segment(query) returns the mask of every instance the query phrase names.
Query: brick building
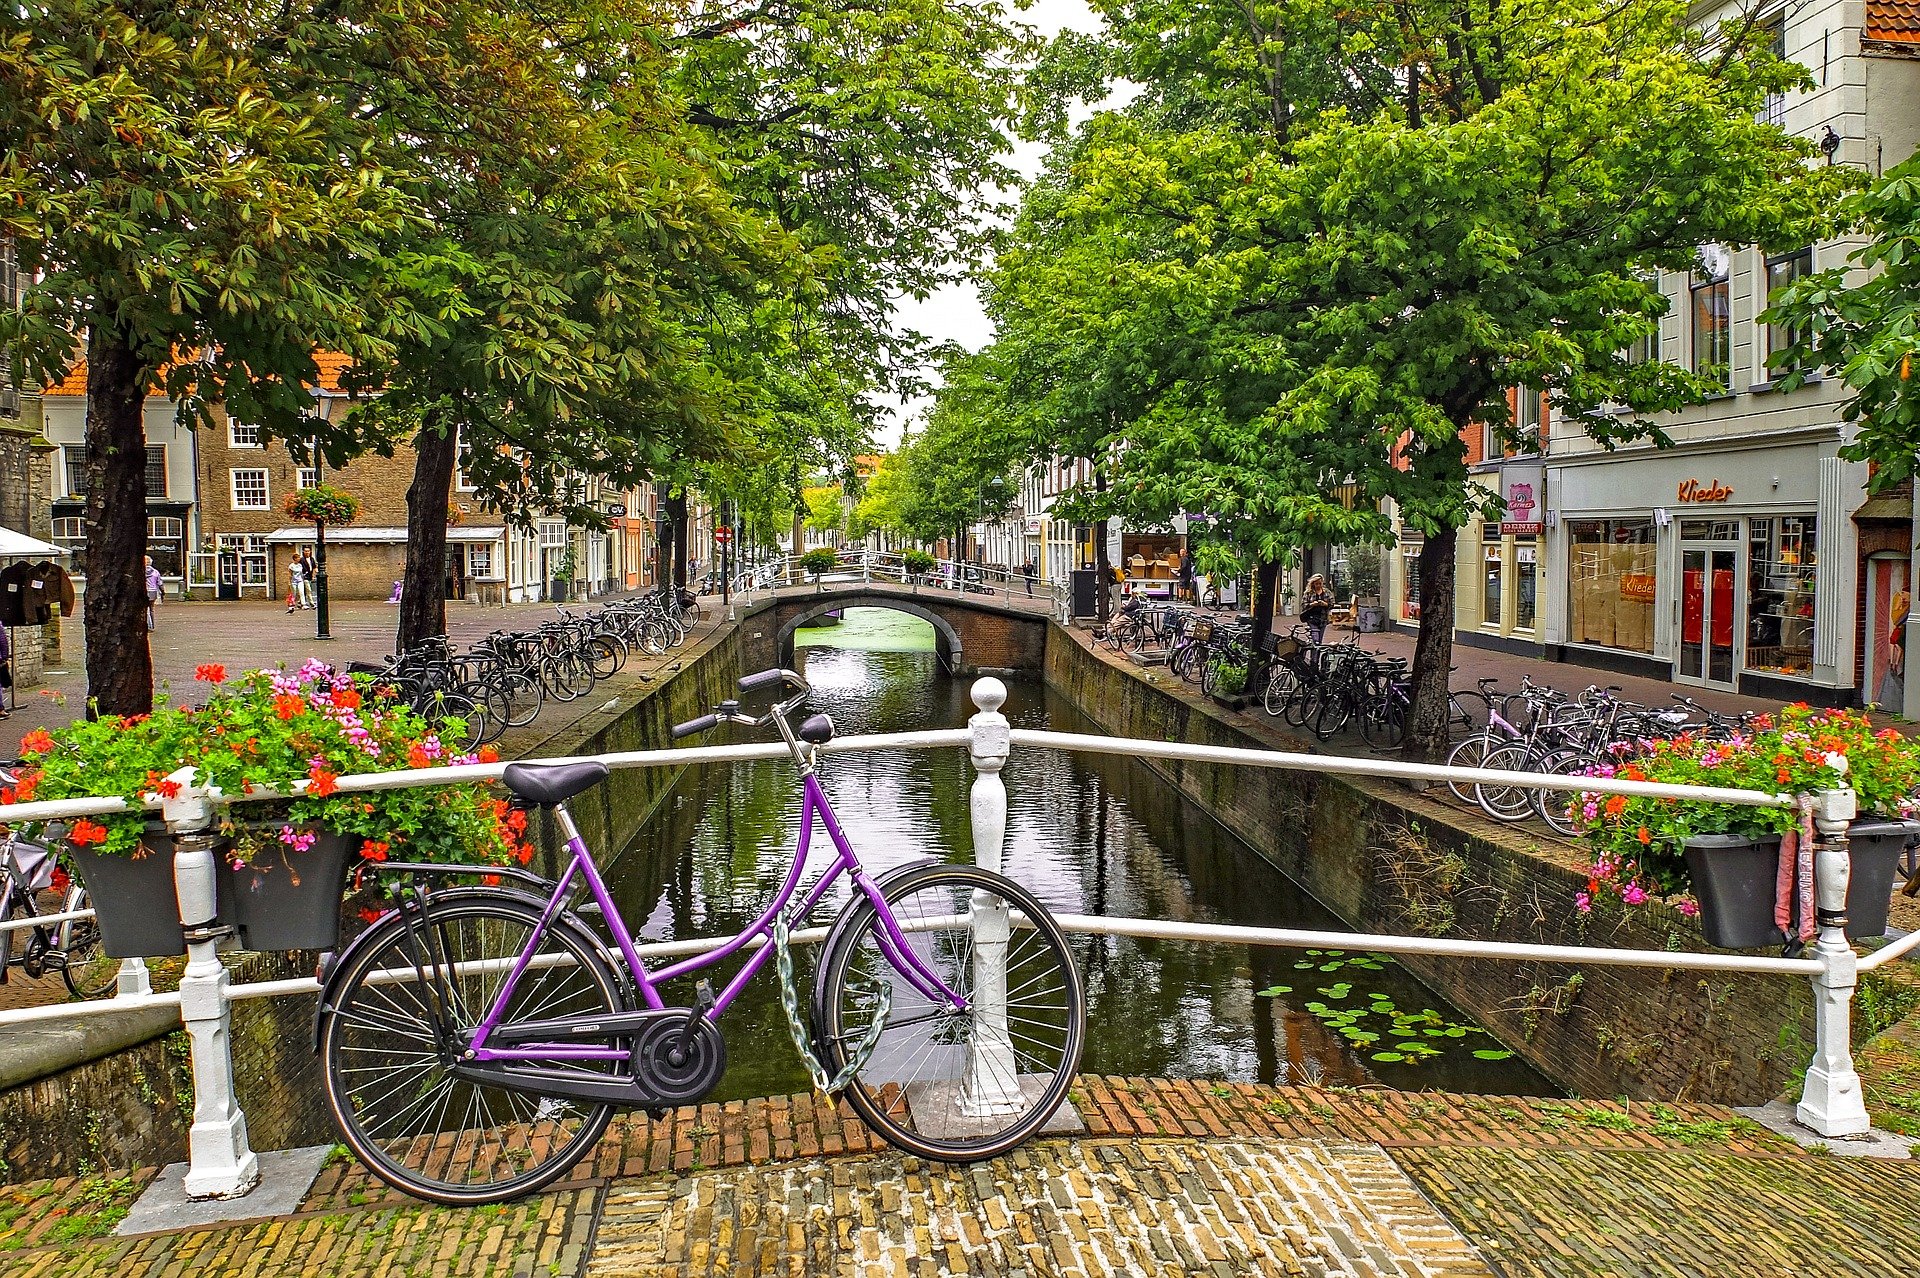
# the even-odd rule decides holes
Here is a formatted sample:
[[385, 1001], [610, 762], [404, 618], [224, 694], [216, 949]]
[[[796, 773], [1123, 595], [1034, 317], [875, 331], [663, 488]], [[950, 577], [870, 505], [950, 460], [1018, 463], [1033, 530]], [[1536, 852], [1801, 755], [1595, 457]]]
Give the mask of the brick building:
[[[53, 463], [58, 450], [44, 437], [40, 397], [19, 387], [14, 379], [9, 350], [0, 346], [0, 527], [43, 541], [50, 539]], [[14, 678], [22, 687], [38, 684], [48, 650], [58, 656], [59, 620], [44, 627], [16, 627], [11, 633]], [[19, 291], [11, 241], [0, 240], [0, 306], [18, 307]]]

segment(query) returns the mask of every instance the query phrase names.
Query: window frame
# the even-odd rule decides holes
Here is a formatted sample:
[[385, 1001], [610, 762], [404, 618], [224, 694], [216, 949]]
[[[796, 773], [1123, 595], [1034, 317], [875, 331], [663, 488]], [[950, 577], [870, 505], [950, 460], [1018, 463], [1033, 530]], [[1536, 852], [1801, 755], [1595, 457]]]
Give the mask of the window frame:
[[[1793, 252], [1767, 255], [1763, 258], [1762, 269], [1765, 286], [1762, 302], [1770, 307], [1775, 291], [1813, 274], [1813, 247], [1809, 245]], [[1775, 353], [1791, 344], [1791, 328], [1786, 325], [1769, 323], [1764, 326], [1765, 330], [1760, 373], [1761, 381], [1767, 383], [1800, 370], [1796, 367], [1782, 366], [1776, 369], [1770, 361]], [[1775, 282], [1776, 267], [1795, 263], [1800, 267], [1780, 283]]]
[[[228, 427], [228, 443], [230, 448], [251, 450], [264, 448], [264, 444], [260, 435], [260, 427], [256, 424], [245, 424], [229, 416], [227, 423]], [[243, 431], [247, 437], [243, 438]]]
[[[230, 485], [230, 508], [235, 511], [262, 512], [272, 510], [270, 475], [269, 469], [265, 467], [237, 467], [229, 469]], [[242, 504], [241, 499], [241, 479], [243, 475], [259, 475], [261, 496], [260, 505]]]
[[166, 499], [169, 495], [167, 444], [145, 444], [146, 462], [146, 485], [148, 498]]
[[[1689, 272], [1688, 289], [1690, 336], [1689, 367], [1696, 375], [1709, 376], [1716, 368], [1721, 371], [1720, 384], [1731, 393], [1732, 351], [1731, 278], [1732, 253], [1721, 245], [1701, 245], [1694, 269]], [[1710, 328], [1702, 324], [1703, 299], [1710, 299], [1718, 295], [1718, 324]], [[1703, 336], [1709, 337], [1717, 330], [1719, 350], [1707, 352], [1721, 356], [1717, 362], [1702, 364]], [[1708, 257], [1710, 251], [1721, 255], [1717, 272]]]

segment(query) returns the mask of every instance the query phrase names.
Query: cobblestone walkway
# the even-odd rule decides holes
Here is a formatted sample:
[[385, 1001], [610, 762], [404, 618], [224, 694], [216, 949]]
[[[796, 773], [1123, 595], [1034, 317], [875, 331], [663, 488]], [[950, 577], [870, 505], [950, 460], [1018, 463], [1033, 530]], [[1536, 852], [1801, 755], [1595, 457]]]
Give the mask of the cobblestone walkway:
[[929, 1165], [879, 1146], [858, 1121], [806, 1095], [684, 1108], [659, 1121], [626, 1114], [572, 1181], [521, 1203], [459, 1212], [400, 1198], [345, 1160], [326, 1167], [296, 1214], [273, 1221], [118, 1238], [107, 1236], [153, 1173], [0, 1186], [0, 1275], [37, 1278], [348, 1276], [639, 1278], [930, 1278], [958, 1274], [1008, 1278], [1493, 1275], [1499, 1278], [1707, 1278], [1901, 1274], [1920, 1253], [1920, 1164], [1811, 1155], [1719, 1107], [1355, 1091], [1084, 1076], [1074, 1094], [1090, 1132], [1078, 1140], [1042, 1141], [972, 1169]]
[[1472, 1249], [1377, 1146], [1333, 1143], [1123, 1142], [1042, 1142], [971, 1169], [944, 1168], [892, 1154], [699, 1174], [674, 1181], [615, 1188], [607, 1197], [587, 1274], [591, 1277], [699, 1278], [728, 1273], [790, 1273], [851, 1278], [872, 1274], [1024, 1274], [1080, 1278], [1274, 1274], [1401, 1276], [1488, 1275]]

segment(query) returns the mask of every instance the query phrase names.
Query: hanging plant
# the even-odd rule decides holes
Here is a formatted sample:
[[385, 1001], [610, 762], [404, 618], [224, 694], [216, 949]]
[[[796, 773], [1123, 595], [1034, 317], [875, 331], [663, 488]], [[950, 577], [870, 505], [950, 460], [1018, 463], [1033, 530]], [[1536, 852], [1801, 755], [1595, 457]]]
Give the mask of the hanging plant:
[[338, 527], [351, 525], [359, 515], [360, 501], [349, 492], [334, 486], [322, 483], [293, 491], [285, 499], [283, 505], [286, 514], [295, 519]]

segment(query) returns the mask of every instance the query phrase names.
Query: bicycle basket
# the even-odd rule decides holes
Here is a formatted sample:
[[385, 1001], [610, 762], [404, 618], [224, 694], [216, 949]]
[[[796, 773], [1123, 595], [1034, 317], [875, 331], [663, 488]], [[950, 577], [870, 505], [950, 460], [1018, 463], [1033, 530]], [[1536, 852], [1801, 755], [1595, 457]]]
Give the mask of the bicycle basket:
[[1197, 619], [1190, 623], [1188, 633], [1194, 640], [1204, 642], [1210, 640], [1214, 631], [1214, 624], [1211, 619]]

